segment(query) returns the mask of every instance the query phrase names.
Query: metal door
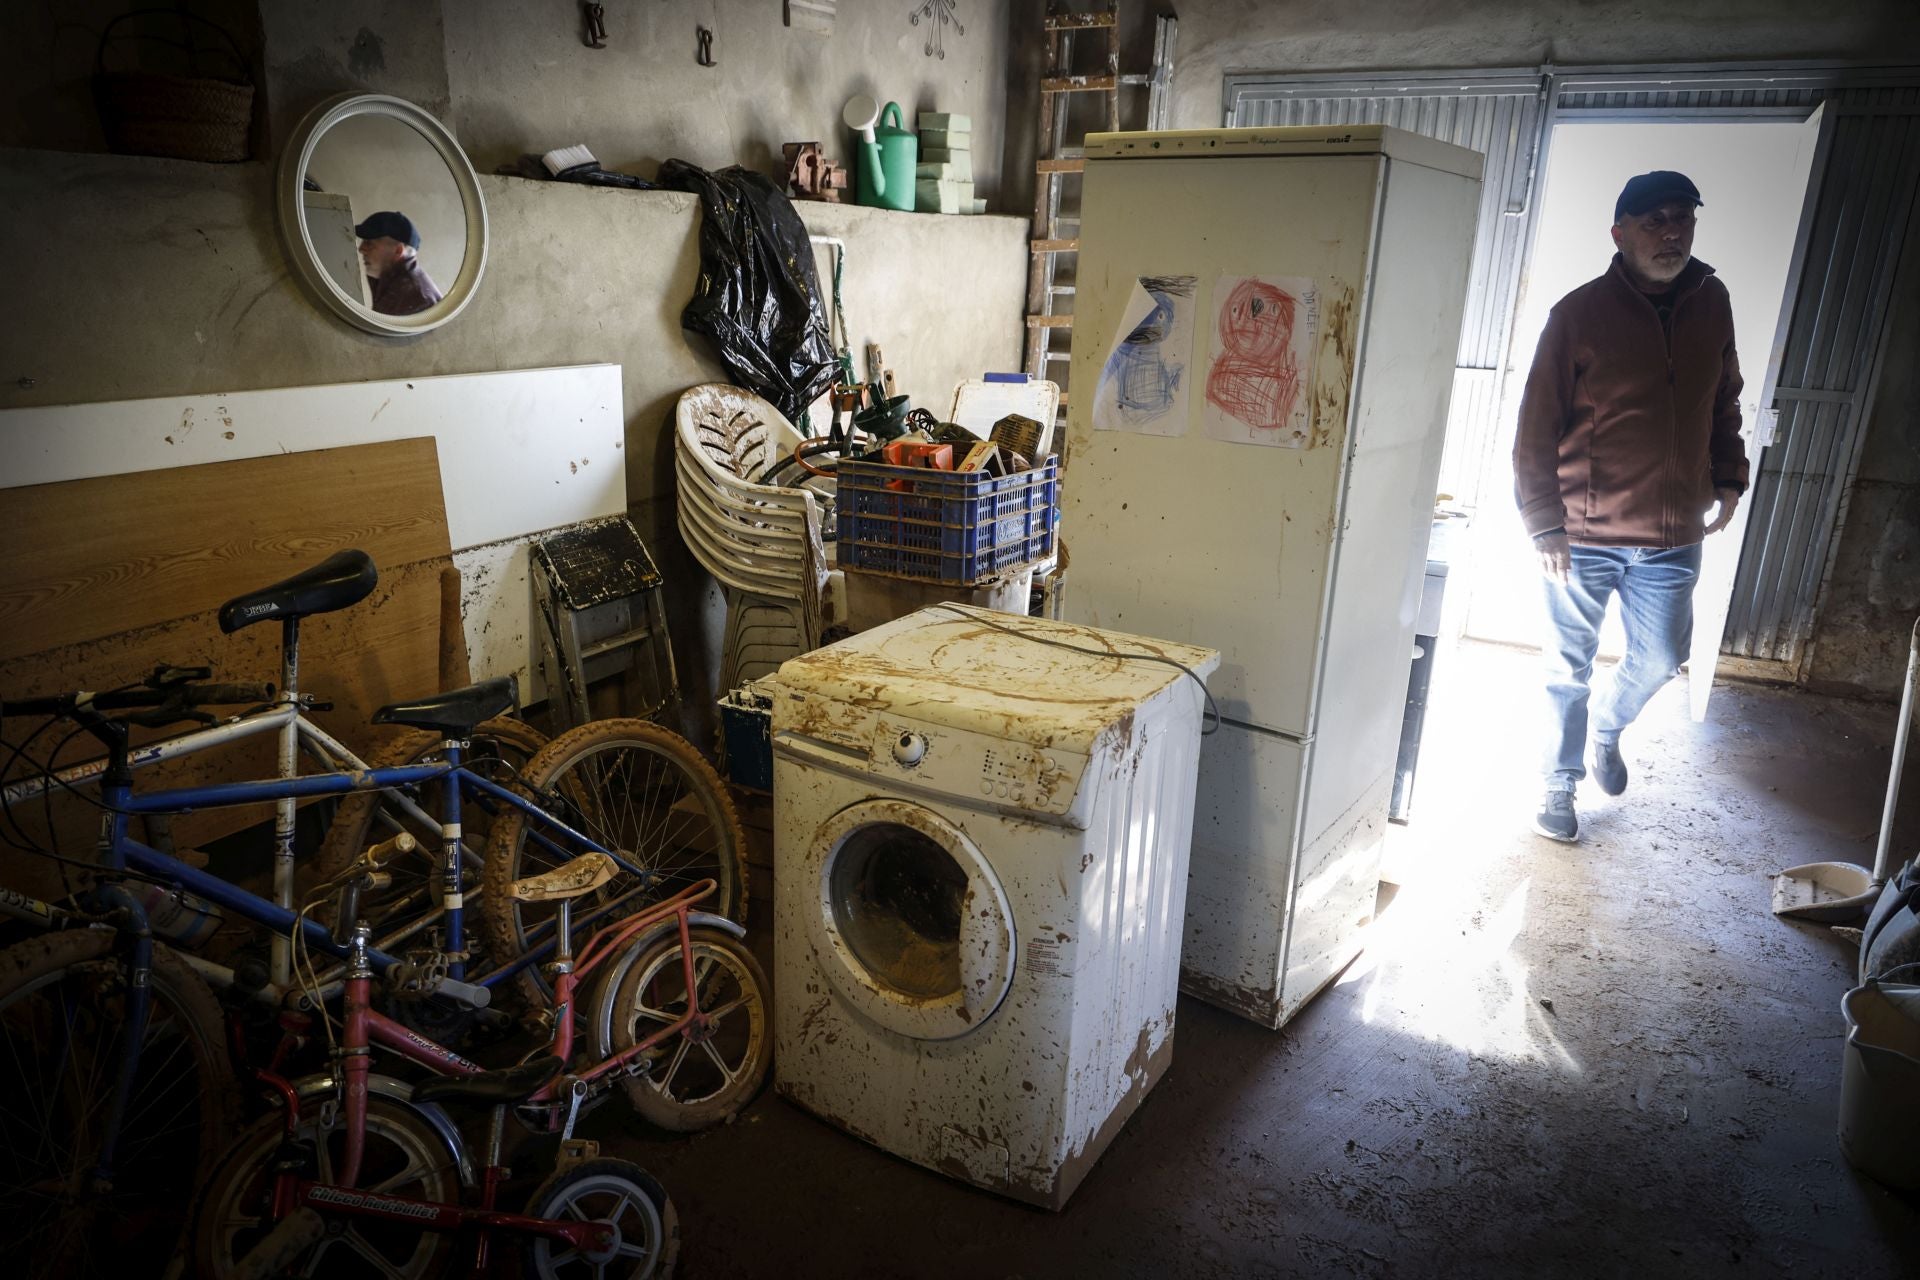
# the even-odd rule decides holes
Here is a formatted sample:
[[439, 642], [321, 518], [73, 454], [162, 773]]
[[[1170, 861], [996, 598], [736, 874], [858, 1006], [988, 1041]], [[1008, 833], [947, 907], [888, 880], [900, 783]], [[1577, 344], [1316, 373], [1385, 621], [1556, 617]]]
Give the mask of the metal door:
[[1806, 235], [1804, 264], [1785, 335], [1768, 439], [1753, 476], [1750, 531], [1740, 565], [1722, 653], [1782, 665], [1781, 674], [1799, 676], [1851, 492], [1885, 341], [1886, 314], [1920, 171], [1920, 87], [1894, 90], [1839, 89], [1827, 101], [1833, 118], [1819, 200]]

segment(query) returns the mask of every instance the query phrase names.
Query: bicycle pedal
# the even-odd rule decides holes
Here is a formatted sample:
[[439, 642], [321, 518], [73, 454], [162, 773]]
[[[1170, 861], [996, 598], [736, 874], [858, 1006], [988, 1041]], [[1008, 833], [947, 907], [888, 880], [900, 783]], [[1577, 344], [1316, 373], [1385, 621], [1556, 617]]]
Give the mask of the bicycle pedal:
[[600, 1151], [600, 1145], [597, 1141], [589, 1139], [566, 1139], [561, 1142], [554, 1172], [559, 1173], [586, 1162], [598, 1158]]

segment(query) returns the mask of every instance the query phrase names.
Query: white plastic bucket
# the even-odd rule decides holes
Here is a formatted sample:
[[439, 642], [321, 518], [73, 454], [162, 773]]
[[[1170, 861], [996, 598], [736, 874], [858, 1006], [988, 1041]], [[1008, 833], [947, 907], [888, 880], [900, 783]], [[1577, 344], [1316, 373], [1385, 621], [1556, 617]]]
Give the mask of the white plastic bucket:
[[[1850, 1165], [1892, 1187], [1920, 1191], [1920, 986], [1873, 980], [1847, 993], [1841, 1005], [1849, 1027], [1844, 1050], [1839, 1129], [1840, 1145]], [[1902, 965], [1887, 976], [1920, 975], [1920, 965]]]

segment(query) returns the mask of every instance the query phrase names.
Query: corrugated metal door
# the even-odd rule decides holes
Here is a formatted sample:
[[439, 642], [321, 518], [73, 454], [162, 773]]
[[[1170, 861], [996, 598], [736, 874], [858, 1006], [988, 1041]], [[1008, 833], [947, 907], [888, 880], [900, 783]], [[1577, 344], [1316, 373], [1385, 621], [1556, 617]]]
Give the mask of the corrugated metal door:
[[1855, 471], [1884, 335], [1886, 310], [1920, 173], [1920, 87], [1896, 82], [1912, 75], [1851, 72], [1842, 83], [1831, 70], [1745, 72], [1681, 71], [1572, 73], [1554, 76], [1551, 120], [1608, 118], [1685, 120], [1803, 118], [1823, 102], [1833, 121], [1814, 180], [1819, 192], [1796, 252], [1801, 274], [1790, 282], [1773, 409], [1752, 433], [1761, 451], [1753, 468], [1747, 527], [1721, 652], [1793, 673], [1803, 658]]
[[1722, 650], [1726, 654], [1798, 665], [1805, 653], [1856, 469], [1885, 325], [1885, 314], [1920, 171], [1920, 90], [1910, 88], [1891, 95], [1842, 89], [1825, 108], [1835, 113], [1823, 186], [1807, 248], [1806, 263], [1787, 333], [1775, 405], [1778, 420], [1753, 481], [1753, 510]]
[[1481, 205], [1439, 487], [1467, 504], [1506, 498], [1504, 491], [1481, 495], [1497, 427], [1501, 371], [1510, 340], [1543, 112], [1543, 76], [1537, 69], [1507, 71], [1423, 73], [1416, 77], [1325, 77], [1231, 76], [1226, 80], [1226, 123], [1231, 126], [1348, 124], [1384, 124], [1471, 148], [1486, 156]]

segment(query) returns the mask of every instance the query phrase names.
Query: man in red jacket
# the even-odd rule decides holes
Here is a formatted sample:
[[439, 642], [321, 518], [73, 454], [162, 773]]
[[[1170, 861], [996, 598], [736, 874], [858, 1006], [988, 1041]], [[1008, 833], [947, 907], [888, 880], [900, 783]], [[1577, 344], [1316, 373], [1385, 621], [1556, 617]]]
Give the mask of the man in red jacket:
[[1589, 682], [1607, 602], [1619, 594], [1628, 650], [1591, 717], [1594, 776], [1604, 793], [1619, 796], [1629, 780], [1619, 745], [1621, 733], [1688, 658], [1702, 537], [1726, 527], [1748, 483], [1738, 399], [1742, 387], [1728, 293], [1708, 265], [1691, 257], [1700, 192], [1680, 173], [1659, 170], [1630, 179], [1616, 203], [1612, 237], [1618, 251], [1607, 273], [1561, 298], [1549, 315], [1523, 395], [1514, 454], [1517, 500], [1545, 576], [1550, 632], [1545, 646], [1552, 725], [1544, 765], [1546, 794], [1534, 828], [1550, 838], [1572, 843], [1580, 830], [1573, 802], [1589, 731]]

